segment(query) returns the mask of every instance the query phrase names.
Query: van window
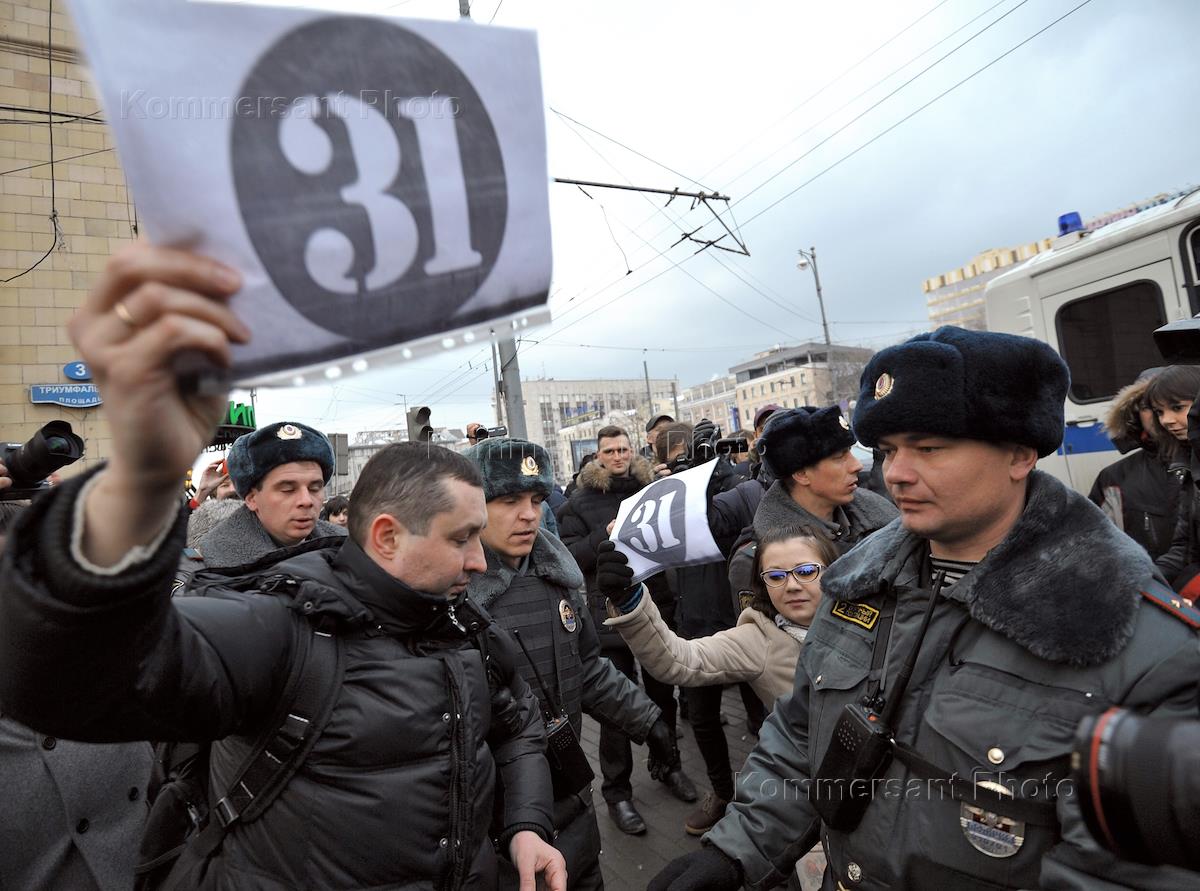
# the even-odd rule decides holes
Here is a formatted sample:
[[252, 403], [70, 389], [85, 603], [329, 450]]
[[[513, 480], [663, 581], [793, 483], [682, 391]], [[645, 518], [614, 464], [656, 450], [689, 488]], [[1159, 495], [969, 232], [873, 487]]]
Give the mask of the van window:
[[1071, 372], [1070, 399], [1078, 404], [1107, 400], [1122, 387], [1133, 381], [1142, 370], [1162, 364], [1162, 358], [1154, 343], [1152, 332], [1166, 322], [1160, 288], [1149, 280], [1136, 282], [1070, 302], [1057, 311], [1056, 322], [1062, 354]]

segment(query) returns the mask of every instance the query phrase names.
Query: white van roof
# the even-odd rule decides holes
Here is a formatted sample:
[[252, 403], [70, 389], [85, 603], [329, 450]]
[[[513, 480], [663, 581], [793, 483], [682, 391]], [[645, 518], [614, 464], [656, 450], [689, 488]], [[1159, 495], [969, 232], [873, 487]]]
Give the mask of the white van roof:
[[1025, 276], [1033, 277], [1092, 255], [1100, 253], [1149, 234], [1166, 229], [1200, 216], [1200, 187], [1174, 200], [1152, 207], [1106, 225], [1069, 244], [1039, 253], [999, 275], [989, 283], [989, 290], [1012, 279]]

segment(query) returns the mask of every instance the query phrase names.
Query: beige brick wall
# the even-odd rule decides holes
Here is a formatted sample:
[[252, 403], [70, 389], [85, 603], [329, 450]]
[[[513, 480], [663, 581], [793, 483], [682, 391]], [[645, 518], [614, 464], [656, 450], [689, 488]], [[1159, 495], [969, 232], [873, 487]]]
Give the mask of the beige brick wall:
[[[132, 239], [133, 209], [108, 128], [104, 124], [54, 118], [59, 123], [48, 124], [47, 108], [60, 115], [104, 117], [86, 71], [75, 53], [76, 42], [63, 0], [56, 0], [50, 16], [50, 0], [0, 0], [0, 107], [0, 207], [0, 279], [7, 279], [37, 264], [31, 272], [0, 285], [0, 440], [23, 441], [49, 420], [64, 419], [86, 440], [86, 459], [63, 471], [66, 476], [108, 456], [112, 441], [101, 411], [31, 405], [28, 385], [64, 383], [63, 366], [79, 357], [65, 334], [65, 325], [113, 250]], [[63, 240], [43, 261], [37, 262], [54, 243], [51, 194]], [[53, 169], [50, 164], [50, 127], [53, 131]]]

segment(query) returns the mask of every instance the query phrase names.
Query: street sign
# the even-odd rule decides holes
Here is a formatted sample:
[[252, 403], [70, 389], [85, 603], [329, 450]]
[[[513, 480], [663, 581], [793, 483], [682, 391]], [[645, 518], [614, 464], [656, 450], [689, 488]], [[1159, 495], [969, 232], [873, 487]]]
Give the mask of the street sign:
[[87, 364], [81, 361], [74, 361], [64, 366], [63, 370], [64, 376], [73, 381], [91, 381], [91, 371]]
[[231, 304], [254, 335], [251, 343], [234, 347], [234, 374], [245, 384], [319, 381], [466, 343], [548, 318], [550, 243], [544, 116], [535, 33], [468, 22], [420, 21], [305, 9], [177, 0], [74, 0], [74, 18], [147, 234], [154, 243], [185, 246], [239, 268], [245, 285]]
[[30, 390], [31, 404], [52, 404], [72, 408], [88, 408], [99, 406], [102, 402], [101, 396], [95, 385], [90, 383], [31, 385]]

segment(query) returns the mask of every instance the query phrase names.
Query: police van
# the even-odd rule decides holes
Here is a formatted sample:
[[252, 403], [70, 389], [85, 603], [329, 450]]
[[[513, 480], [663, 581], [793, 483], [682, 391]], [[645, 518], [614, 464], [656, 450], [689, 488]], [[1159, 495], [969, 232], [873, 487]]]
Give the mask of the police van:
[[1058, 453], [1040, 461], [1039, 466], [1086, 495], [1101, 469], [1121, 457], [1104, 432], [1103, 420], [1118, 389], [1134, 381], [1142, 370], [1165, 364], [1152, 336], [1156, 328], [1200, 313], [1200, 188], [1086, 233], [1077, 213], [1059, 218], [1060, 235], [1051, 248], [989, 281], [985, 293], [987, 330], [1030, 336], [1051, 344], [1067, 362], [1072, 375], [1065, 409], [1066, 434]]

